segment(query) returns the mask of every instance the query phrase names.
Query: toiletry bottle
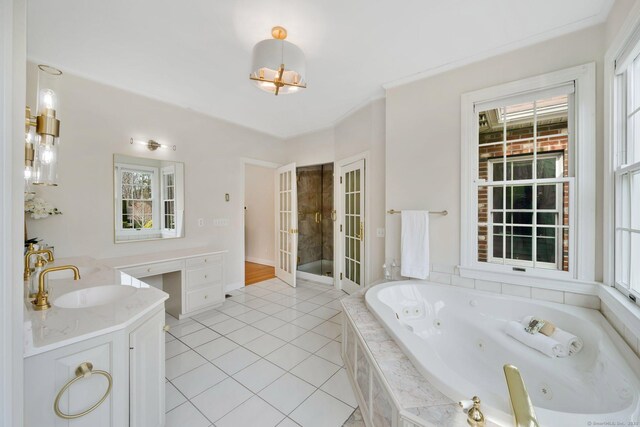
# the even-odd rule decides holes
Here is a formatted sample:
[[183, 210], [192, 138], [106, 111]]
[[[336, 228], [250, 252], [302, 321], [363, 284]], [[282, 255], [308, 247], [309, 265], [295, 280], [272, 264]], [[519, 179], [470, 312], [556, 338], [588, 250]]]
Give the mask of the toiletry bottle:
[[36, 262], [34, 265], [35, 269], [30, 279], [31, 280], [29, 288], [29, 298], [35, 298], [37, 294], [38, 290], [39, 279], [40, 275], [44, 269], [46, 262], [42, 256], [38, 255]]

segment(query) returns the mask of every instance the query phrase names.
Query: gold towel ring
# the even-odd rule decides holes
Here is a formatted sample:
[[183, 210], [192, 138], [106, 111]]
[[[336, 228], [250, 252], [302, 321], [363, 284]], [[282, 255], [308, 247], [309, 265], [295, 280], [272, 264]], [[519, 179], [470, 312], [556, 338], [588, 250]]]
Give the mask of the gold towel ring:
[[[54, 403], [54, 410], [57, 416], [64, 419], [75, 419], [87, 415], [101, 405], [106, 400], [112, 389], [112, 376], [107, 371], [101, 370], [97, 370], [93, 371], [93, 365], [89, 362], [84, 362], [78, 366], [75, 372], [76, 376], [65, 384], [56, 396]], [[83, 412], [75, 414], [67, 414], [61, 411], [59, 407], [59, 402], [63, 394], [77, 381], [81, 379], [90, 377], [92, 374], [103, 375], [108, 381], [108, 387], [105, 393], [98, 402]]]

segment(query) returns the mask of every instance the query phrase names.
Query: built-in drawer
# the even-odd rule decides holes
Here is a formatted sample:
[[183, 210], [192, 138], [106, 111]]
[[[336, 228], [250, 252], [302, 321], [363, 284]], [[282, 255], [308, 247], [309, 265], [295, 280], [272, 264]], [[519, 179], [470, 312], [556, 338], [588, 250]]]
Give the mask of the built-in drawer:
[[223, 280], [223, 265], [220, 263], [205, 268], [195, 269], [188, 269], [186, 273], [186, 277], [185, 290], [191, 290], [207, 284], [213, 285], [221, 284]]
[[172, 261], [148, 264], [135, 267], [132, 267], [121, 269], [124, 273], [128, 274], [136, 278], [146, 277], [170, 272], [177, 271], [184, 269], [184, 260], [178, 260], [176, 261]]
[[223, 259], [223, 254], [211, 254], [209, 255], [200, 256], [186, 259], [186, 264], [187, 268], [198, 268], [212, 264], [218, 263], [222, 265]]
[[194, 311], [213, 305], [224, 302], [223, 284], [221, 283], [215, 285], [192, 291], [186, 292], [186, 312], [188, 313]]

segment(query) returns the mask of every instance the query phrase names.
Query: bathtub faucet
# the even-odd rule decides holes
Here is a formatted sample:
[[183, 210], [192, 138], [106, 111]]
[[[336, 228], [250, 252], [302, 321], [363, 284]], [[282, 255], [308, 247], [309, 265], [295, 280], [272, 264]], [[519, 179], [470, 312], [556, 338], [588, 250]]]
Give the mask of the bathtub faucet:
[[464, 400], [459, 402], [459, 404], [467, 414], [467, 423], [472, 427], [485, 427], [485, 419], [483, 414], [480, 409], [480, 404], [481, 402], [478, 396], [474, 396], [471, 400]]
[[532, 403], [525, 386], [524, 381], [517, 367], [506, 363], [503, 368], [508, 388], [512, 408], [516, 427], [539, 427]]

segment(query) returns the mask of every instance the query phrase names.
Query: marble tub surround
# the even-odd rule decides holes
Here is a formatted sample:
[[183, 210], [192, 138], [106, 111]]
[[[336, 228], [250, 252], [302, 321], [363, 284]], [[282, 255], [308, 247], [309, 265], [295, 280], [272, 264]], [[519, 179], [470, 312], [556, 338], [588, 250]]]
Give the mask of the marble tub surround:
[[[343, 325], [343, 358], [350, 377], [357, 390], [356, 393], [362, 413], [363, 419], [367, 426], [378, 426], [395, 425], [408, 427], [417, 426], [466, 426], [466, 416], [455, 402], [445, 396], [423, 377], [384, 328], [367, 308], [364, 297], [365, 289], [341, 300], [346, 318]], [[362, 391], [363, 385], [371, 389]], [[495, 424], [487, 423], [489, 427]]]
[[[164, 303], [168, 296], [165, 292], [150, 286], [101, 262], [89, 257], [57, 259], [52, 265], [75, 265], [80, 269], [81, 279], [76, 281], [71, 278], [64, 277], [56, 279], [52, 277], [48, 282], [49, 290], [49, 297], [52, 307], [44, 311], [34, 311], [29, 299], [25, 299], [24, 322], [24, 356], [28, 357], [125, 328]], [[135, 289], [130, 295], [110, 303], [84, 308], [63, 308], [56, 306], [56, 299], [65, 294], [76, 290], [109, 285], [129, 286]]]

